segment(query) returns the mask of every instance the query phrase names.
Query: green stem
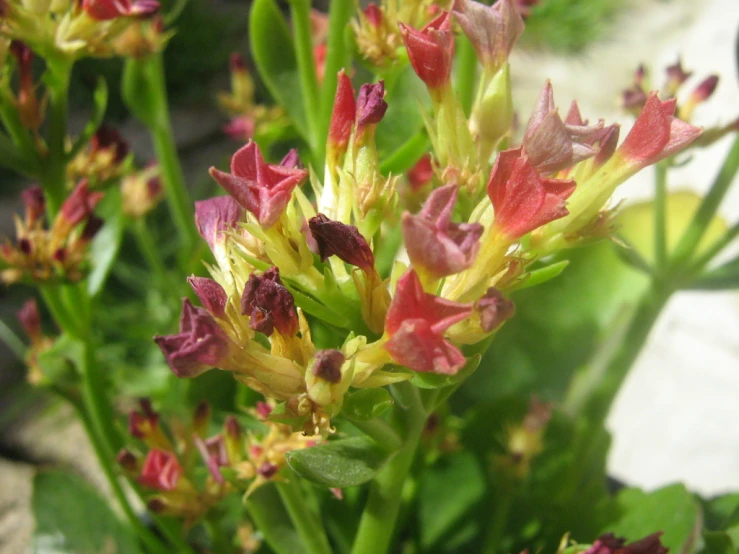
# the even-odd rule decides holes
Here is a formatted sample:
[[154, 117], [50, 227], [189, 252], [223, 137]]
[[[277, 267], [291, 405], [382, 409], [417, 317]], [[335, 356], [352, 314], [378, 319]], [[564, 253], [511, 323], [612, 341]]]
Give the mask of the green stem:
[[702, 255], [692, 264], [688, 271], [689, 274], [696, 275], [702, 271], [708, 263], [733, 241], [739, 234], [739, 222], [737, 222]]
[[667, 257], [667, 175], [668, 166], [666, 161], [660, 161], [655, 167], [654, 231], [655, 268], [660, 271], [664, 268]]
[[62, 330], [75, 337], [79, 336], [80, 332], [77, 321], [69, 315], [68, 311], [64, 304], [60, 291], [60, 285], [51, 284], [39, 285], [39, 290], [46, 306], [56, 323]]
[[318, 153], [320, 138], [319, 139], [321, 113], [318, 82], [313, 54], [313, 48], [310, 17], [310, 0], [289, 0], [292, 22], [295, 38], [295, 50], [305, 114], [307, 118], [310, 137], [310, 145], [317, 167], [322, 166], [322, 160], [315, 157]]
[[477, 58], [476, 53], [469, 39], [465, 35], [460, 35], [458, 39], [457, 50], [456, 86], [459, 100], [464, 111], [465, 116], [469, 117], [475, 93], [475, 85], [477, 73]]
[[358, 420], [350, 419], [352, 424], [379, 444], [389, 451], [393, 452], [398, 450], [403, 446], [403, 441], [396, 431], [387, 423], [382, 419], [376, 418], [371, 420]]
[[169, 285], [167, 271], [161, 254], [157, 248], [144, 218], [136, 218], [132, 223], [131, 227], [133, 230], [136, 241], [142, 256], [159, 281], [163, 285]]
[[514, 496], [515, 489], [512, 483], [507, 483], [499, 495], [495, 497], [492, 507], [492, 512], [487, 529], [482, 554], [497, 554], [500, 550], [500, 543], [507, 524]]
[[156, 120], [150, 131], [160, 168], [168, 205], [182, 242], [182, 252], [188, 253], [199, 238], [194, 223], [194, 214], [193, 205], [186, 187], [184, 175], [180, 162], [170, 120], [162, 54], [157, 54], [148, 62], [152, 64], [150, 76], [152, 80], [151, 90], [154, 97], [153, 101], [156, 106]]
[[277, 490], [290, 517], [302, 541], [307, 553], [312, 554], [331, 554], [331, 549], [321, 522], [309, 509], [305, 500], [299, 479], [296, 475], [292, 474], [287, 482], [280, 482], [276, 483]]
[[623, 336], [621, 346], [607, 364], [606, 369], [582, 402], [582, 413], [587, 417], [590, 428], [599, 429], [605, 421], [611, 406], [629, 371], [637, 359], [648, 339], [651, 331], [659, 316], [674, 290], [673, 288], [654, 280], [642, 297]]
[[710, 189], [688, 227], [681, 238], [672, 260], [672, 268], [681, 268], [690, 259], [705, 233], [726, 193], [731, 185], [739, 168], [739, 136], [737, 136], [725, 159], [723, 164]]
[[68, 109], [68, 94], [73, 62], [63, 58], [49, 61], [47, 85], [49, 96], [49, 113], [48, 156], [45, 162], [45, 169], [42, 181], [47, 203], [47, 210], [50, 220], [54, 218], [60, 207], [66, 195], [66, 168], [67, 164], [66, 149]]
[[19, 361], [23, 361], [25, 358], [27, 348], [25, 344], [7, 324], [0, 318], [0, 339], [4, 342]]
[[380, 165], [380, 171], [384, 174], [392, 173], [397, 174], [402, 173], [412, 168], [417, 161], [428, 151], [429, 145], [429, 139], [425, 131], [421, 131], [414, 135], [396, 150], [382, 161]]
[[401, 502], [403, 484], [407, 477], [428, 415], [423, 408], [418, 390], [409, 383], [405, 382], [397, 385], [394, 390], [400, 393], [393, 415], [394, 423], [404, 430], [404, 445], [378, 474], [372, 484], [369, 497], [362, 515], [351, 554], [383, 554], [388, 551], [394, 532]]
[[[18, 159], [3, 160], [3, 163], [7, 162], [12, 163], [22, 169], [24, 169], [23, 173], [29, 176], [35, 175], [35, 171], [40, 168], [40, 164], [38, 160], [38, 152], [37, 147], [30, 133], [22, 124], [18, 113], [7, 96], [3, 95], [0, 99], [0, 119], [10, 135], [13, 143], [19, 150], [20, 158]], [[38, 166], [33, 168], [34, 163]]]

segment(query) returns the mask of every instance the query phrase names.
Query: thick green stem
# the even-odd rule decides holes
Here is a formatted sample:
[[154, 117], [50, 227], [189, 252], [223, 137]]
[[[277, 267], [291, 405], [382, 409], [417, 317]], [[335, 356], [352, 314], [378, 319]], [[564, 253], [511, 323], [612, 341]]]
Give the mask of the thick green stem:
[[380, 418], [376, 418], [371, 420], [350, 420], [352, 424], [379, 444], [389, 451], [393, 452], [398, 450], [402, 447], [403, 441], [396, 431], [390, 425]]
[[605, 421], [611, 406], [629, 371], [637, 359], [648, 339], [651, 331], [661, 312], [674, 290], [665, 284], [655, 281], [645, 293], [635, 311], [621, 342], [621, 346], [607, 364], [606, 369], [599, 380], [595, 382], [593, 388], [585, 397], [582, 408], [582, 414], [587, 417], [591, 429], [599, 429]]
[[315, 157], [318, 153], [320, 139], [319, 134], [321, 127], [320, 123], [321, 115], [318, 81], [313, 53], [313, 48], [310, 17], [310, 0], [289, 0], [293, 27], [295, 38], [295, 51], [305, 112], [308, 122], [311, 149], [316, 163], [316, 167], [320, 167], [321, 160]]
[[475, 93], [475, 86], [477, 71], [477, 58], [476, 53], [470, 41], [465, 35], [460, 35], [458, 39], [457, 48], [456, 88], [460, 102], [464, 111], [465, 116], [469, 117]]
[[319, 518], [311, 512], [304, 497], [298, 477], [294, 474], [289, 477], [289, 481], [276, 483], [278, 492], [289, 515], [302, 541], [307, 554], [331, 554], [331, 549], [323, 525]]
[[149, 61], [152, 65], [150, 75], [152, 79], [151, 90], [154, 97], [153, 101], [156, 107], [156, 123], [149, 129], [161, 171], [161, 175], [168, 204], [182, 243], [182, 252], [189, 252], [198, 239], [198, 235], [194, 223], [194, 214], [193, 205], [186, 187], [184, 175], [180, 162], [170, 120], [162, 54], [158, 54]]
[[709, 191], [682, 237], [672, 259], [672, 267], [680, 270], [691, 257], [699, 244], [712, 220], [720, 204], [733, 181], [739, 168], [739, 136], [737, 136], [724, 162]]
[[659, 271], [663, 269], [665, 265], [667, 257], [667, 175], [668, 166], [666, 161], [661, 161], [655, 165], [654, 231], [654, 250], [655, 268]]
[[68, 96], [72, 67], [72, 61], [61, 58], [49, 62], [47, 84], [49, 96], [49, 115], [48, 156], [45, 162], [45, 170], [41, 180], [46, 195], [47, 209], [50, 219], [54, 218], [60, 207], [66, 195], [66, 167], [67, 163], [66, 148], [68, 109]]
[[395, 390], [401, 393], [393, 413], [394, 424], [398, 425], [404, 432], [404, 445], [378, 474], [372, 484], [369, 497], [361, 518], [359, 527], [351, 554], [383, 554], [388, 551], [394, 532], [401, 502], [403, 484], [406, 479], [416, 453], [417, 448], [427, 417], [417, 389], [408, 382], [397, 384]]

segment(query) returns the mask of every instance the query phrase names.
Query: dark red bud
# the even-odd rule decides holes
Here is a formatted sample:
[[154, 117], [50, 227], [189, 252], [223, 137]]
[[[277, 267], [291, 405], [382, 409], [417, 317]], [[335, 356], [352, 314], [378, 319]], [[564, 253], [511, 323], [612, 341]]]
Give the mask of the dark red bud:
[[122, 449], [118, 454], [116, 458], [117, 463], [125, 470], [131, 472], [138, 472], [138, 462], [136, 457], [130, 450], [126, 449]]
[[21, 309], [17, 313], [17, 317], [21, 325], [26, 333], [32, 341], [36, 340], [41, 337], [41, 319], [35, 299], [28, 299], [23, 305]]
[[475, 307], [479, 314], [481, 328], [486, 332], [490, 332], [496, 329], [505, 321], [515, 314], [515, 306], [513, 302], [505, 297], [498, 289], [491, 287], [481, 299], [476, 302]]
[[260, 475], [265, 478], [269, 479], [275, 475], [280, 469], [274, 464], [270, 462], [264, 462], [257, 470]]
[[241, 301], [242, 314], [250, 316], [250, 327], [269, 336], [275, 327], [284, 336], [291, 336], [297, 333], [299, 325], [293, 297], [281, 281], [278, 268], [273, 267], [259, 276], [251, 274], [246, 284]]
[[356, 119], [358, 127], [366, 125], [376, 125], [381, 121], [388, 107], [387, 103], [384, 100], [385, 91], [384, 86], [384, 81], [380, 80], [377, 84], [363, 84], [360, 88], [356, 103]]
[[26, 238], [22, 238], [18, 240], [18, 248], [23, 254], [28, 255], [32, 252], [32, 244], [30, 240]]
[[243, 57], [237, 52], [233, 52], [230, 56], [229, 65], [231, 72], [245, 71], [246, 67]]
[[703, 102], [712, 96], [719, 82], [719, 77], [716, 75], [711, 75], [702, 81], [695, 89], [692, 96], [698, 102]]
[[337, 221], [333, 221], [324, 215], [320, 213], [308, 221], [311, 233], [318, 246], [320, 256], [322, 261], [333, 255], [337, 256], [345, 262], [360, 268], [364, 271], [370, 271], [374, 266], [374, 256], [366, 240], [359, 232], [356, 226], [347, 225]]
[[242, 429], [235, 416], [229, 415], [226, 419], [224, 424], [225, 432], [229, 438], [234, 439], [238, 439], [242, 433]]
[[45, 208], [45, 196], [41, 187], [37, 185], [34, 185], [23, 191], [21, 196], [26, 208], [26, 216], [27, 224], [30, 226], [44, 214]]
[[314, 364], [312, 370], [313, 375], [331, 383], [339, 383], [342, 377], [341, 368], [345, 361], [345, 357], [341, 351], [333, 349], [319, 351], [316, 355]]

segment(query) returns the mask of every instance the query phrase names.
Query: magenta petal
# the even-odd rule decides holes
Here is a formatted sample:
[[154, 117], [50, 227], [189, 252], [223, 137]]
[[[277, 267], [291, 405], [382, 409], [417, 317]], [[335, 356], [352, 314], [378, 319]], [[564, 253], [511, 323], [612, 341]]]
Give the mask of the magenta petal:
[[225, 291], [221, 285], [212, 279], [200, 277], [192, 276], [188, 278], [188, 282], [198, 297], [203, 307], [213, 315], [217, 317], [223, 317], [225, 314], [225, 306], [227, 302], [227, 296]]
[[195, 222], [200, 234], [206, 241], [211, 249], [213, 250], [220, 234], [224, 231], [229, 231], [233, 229], [241, 219], [243, 210], [235, 200], [229, 196], [220, 196], [209, 199], [195, 202]]
[[442, 337], [433, 331], [426, 321], [418, 319], [405, 320], [397, 331], [385, 344], [385, 348], [396, 362], [418, 372], [433, 372], [448, 375], [454, 375], [463, 367], [466, 361], [460, 350]]

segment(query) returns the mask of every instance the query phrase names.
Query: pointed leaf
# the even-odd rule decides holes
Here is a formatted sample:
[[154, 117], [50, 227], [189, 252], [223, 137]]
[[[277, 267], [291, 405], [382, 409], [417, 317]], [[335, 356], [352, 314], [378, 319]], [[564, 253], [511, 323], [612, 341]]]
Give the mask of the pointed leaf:
[[705, 545], [702, 554], [737, 554], [736, 546], [729, 535], [723, 531], [704, 531], [703, 534], [704, 543]]
[[371, 420], [379, 416], [392, 406], [394, 402], [386, 388], [374, 388], [370, 389], [359, 389], [345, 396], [342, 412], [347, 418], [356, 420], [365, 421]]
[[308, 140], [309, 135], [306, 115], [303, 108], [300, 83], [292, 38], [288, 25], [274, 0], [255, 0], [251, 8], [249, 29], [251, 50], [260, 76], [272, 96], [289, 114], [295, 127], [304, 139]]
[[121, 206], [120, 189], [114, 188], [107, 192], [98, 209], [100, 216], [104, 219], [104, 223], [100, 230], [94, 237], [90, 246], [90, 258], [92, 266], [87, 282], [88, 294], [92, 297], [96, 296], [102, 289], [116, 259], [121, 245], [125, 228], [125, 219]]
[[696, 290], [726, 290], [739, 288], [739, 257], [738, 257], [713, 270], [708, 272], [702, 276], [695, 282], [691, 284], [689, 288]]
[[542, 284], [555, 278], [560, 275], [569, 264], [569, 260], [563, 260], [529, 272], [522, 282], [520, 286], [515, 287], [515, 290], [521, 290]]
[[381, 468], [389, 457], [389, 453], [375, 442], [370, 439], [362, 437], [354, 437], [335, 441], [304, 449], [287, 452], [286, 457], [289, 466], [301, 477], [315, 483], [334, 488], [343, 488], [362, 484], [372, 479]]

